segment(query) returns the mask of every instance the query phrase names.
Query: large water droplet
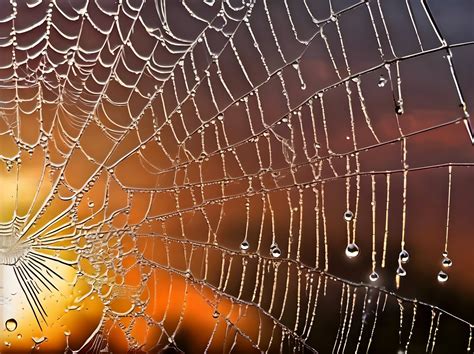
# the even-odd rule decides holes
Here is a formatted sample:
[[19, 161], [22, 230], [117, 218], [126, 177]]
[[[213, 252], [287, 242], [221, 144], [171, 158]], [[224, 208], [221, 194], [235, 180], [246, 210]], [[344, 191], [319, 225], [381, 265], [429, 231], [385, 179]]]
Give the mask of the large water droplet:
[[407, 273], [406, 272], [404, 268], [400, 266], [397, 269], [396, 273], [398, 274], [396, 275], [403, 276], [401, 277], [406, 276]]
[[402, 250], [399, 255], [399, 258], [402, 263], [407, 263], [409, 259], [409, 254], [406, 250]]
[[370, 281], [374, 282], [378, 280], [379, 278], [378, 272], [377, 274], [375, 271], [371, 273], [369, 277]]
[[272, 244], [271, 249], [270, 247], [270, 252], [273, 257], [277, 258], [281, 256], [281, 250], [279, 248], [277, 244]]
[[447, 281], [448, 279], [448, 274], [443, 271], [440, 271], [437, 276], [437, 278], [438, 282], [443, 283]]
[[352, 244], [348, 244], [346, 248], [345, 253], [347, 257], [352, 258], [356, 257], [359, 253], [359, 249], [357, 245], [354, 243], [350, 243]]
[[344, 214], [344, 220], [348, 222], [352, 220], [353, 218], [353, 212], [351, 210], [347, 210]]
[[215, 310], [213, 313], [212, 317], [214, 318], [218, 318], [220, 314], [218, 311], [219, 310]]
[[12, 319], [8, 319], [5, 323], [5, 327], [8, 331], [12, 332], [13, 331], [17, 328], [17, 321], [15, 319], [11, 318]]
[[442, 260], [442, 263], [443, 267], [451, 267], [452, 265], [452, 260], [450, 258], [446, 257]]
[[249, 249], [249, 242], [246, 240], [244, 240], [240, 245], [240, 249], [243, 251], [245, 251]]

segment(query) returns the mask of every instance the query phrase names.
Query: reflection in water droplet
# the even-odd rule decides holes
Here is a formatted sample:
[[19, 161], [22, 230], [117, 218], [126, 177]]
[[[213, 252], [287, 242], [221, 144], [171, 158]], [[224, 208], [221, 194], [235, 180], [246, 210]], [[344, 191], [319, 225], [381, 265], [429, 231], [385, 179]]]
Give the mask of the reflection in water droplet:
[[244, 240], [240, 245], [240, 249], [243, 251], [245, 251], [249, 249], [249, 244], [247, 240]]
[[214, 318], [218, 318], [220, 314], [216, 309], [213, 313], [212, 317]]
[[442, 260], [442, 265], [445, 267], [451, 267], [452, 265], [452, 260], [450, 258], [446, 257]]
[[383, 87], [386, 85], [387, 81], [387, 79], [382, 75], [381, 75], [378, 82], [378, 87], [382, 88]]
[[401, 277], [406, 276], [407, 273], [406, 272], [404, 268], [400, 266], [397, 269], [396, 273], [398, 274], [396, 275], [403, 276]]
[[347, 245], [345, 252], [346, 256], [350, 258], [354, 258], [355, 257], [359, 254], [359, 250], [358, 246], [354, 243], [350, 243], [352, 244]]
[[397, 101], [395, 105], [395, 111], [397, 115], [402, 115], [404, 113], [404, 109], [402, 103], [399, 101]]
[[447, 281], [448, 279], [448, 274], [443, 271], [440, 271], [437, 276], [437, 278], [438, 282], [443, 283]]
[[8, 319], [5, 323], [5, 327], [8, 331], [12, 332], [13, 331], [17, 328], [17, 321], [15, 319], [11, 318], [12, 319]]
[[407, 263], [409, 259], [409, 254], [406, 250], [402, 250], [399, 255], [399, 258], [402, 263]]
[[271, 255], [276, 258], [280, 257], [281, 255], [281, 251], [278, 246], [279, 245], [274, 244], [273, 246], [272, 244], [270, 251], [271, 251]]
[[374, 282], [378, 280], [379, 279], [379, 275], [375, 272], [372, 272], [369, 277], [370, 281]]
[[344, 214], [344, 220], [348, 222], [352, 220], [353, 218], [353, 212], [351, 210], [347, 210]]

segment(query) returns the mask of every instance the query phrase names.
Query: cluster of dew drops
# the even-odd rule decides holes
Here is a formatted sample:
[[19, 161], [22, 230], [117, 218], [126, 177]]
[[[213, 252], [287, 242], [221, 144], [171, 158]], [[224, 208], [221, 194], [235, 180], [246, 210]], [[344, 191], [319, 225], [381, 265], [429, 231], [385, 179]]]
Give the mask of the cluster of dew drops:
[[[279, 258], [282, 254], [282, 253], [277, 243], [275, 241], [270, 247], [270, 255], [274, 258]], [[245, 240], [240, 244], [240, 248], [242, 252], [247, 252], [250, 246], [249, 242], [246, 240]]]
[[[398, 257], [398, 267], [396, 271], [397, 276], [403, 277], [407, 274], [405, 269], [403, 267], [404, 264], [408, 263], [410, 257], [408, 251], [404, 249], [402, 249]], [[345, 249], [345, 253], [348, 258], [356, 258], [359, 254], [359, 248], [356, 243], [349, 243]], [[453, 262], [448, 256], [447, 250], [442, 253], [443, 258], [441, 264], [443, 268], [448, 268], [452, 266]], [[438, 282], [443, 283], [448, 280], [448, 274], [444, 270], [440, 270], [437, 276]], [[354, 213], [350, 210], [344, 211], [343, 217], [346, 222], [351, 222], [354, 218]], [[370, 281], [374, 282], [379, 279], [379, 276], [374, 270], [369, 276]]]

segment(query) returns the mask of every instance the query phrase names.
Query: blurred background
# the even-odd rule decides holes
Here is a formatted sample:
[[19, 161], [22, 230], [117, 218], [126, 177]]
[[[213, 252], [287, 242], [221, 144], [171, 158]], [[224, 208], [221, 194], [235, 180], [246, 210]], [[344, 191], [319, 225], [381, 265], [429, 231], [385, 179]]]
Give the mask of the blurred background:
[[474, 93], [474, 76], [470, 66], [474, 52], [474, 4], [471, 0], [372, 1], [326, 0], [322, 1], [216, 0], [193, 1], [86, 0], [48, 1], [24, 0], [5, 2], [0, 9], [0, 241], [2, 352], [162, 352], [424, 352], [472, 352], [474, 304], [472, 187], [474, 155], [474, 123], [470, 115]]

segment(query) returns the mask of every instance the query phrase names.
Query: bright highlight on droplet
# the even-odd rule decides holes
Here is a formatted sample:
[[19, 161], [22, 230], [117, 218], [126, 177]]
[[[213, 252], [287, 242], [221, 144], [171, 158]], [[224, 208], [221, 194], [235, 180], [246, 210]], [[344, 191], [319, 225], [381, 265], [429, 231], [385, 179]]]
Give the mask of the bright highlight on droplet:
[[243, 251], [245, 251], [249, 249], [249, 245], [248, 241], [244, 240], [240, 245], [240, 249]]
[[346, 256], [350, 258], [354, 258], [354, 257], [358, 256], [359, 252], [359, 248], [358, 247], [355, 243], [350, 243], [352, 244], [347, 245], [345, 252]]
[[447, 281], [448, 279], [448, 274], [443, 271], [440, 271], [437, 276], [437, 278], [438, 282], [443, 283]]
[[270, 252], [273, 257], [277, 258], [281, 256], [281, 251], [278, 246], [277, 244], [272, 244], [270, 248]]
[[442, 260], [442, 263], [443, 267], [451, 267], [452, 265], [452, 260], [450, 258], [446, 257]]
[[406, 250], [402, 250], [399, 255], [399, 258], [402, 263], [407, 263], [409, 259], [409, 254]]
[[406, 272], [404, 268], [400, 266], [397, 269], [396, 274], [403, 277], [404, 275], [405, 277], [407, 273]]
[[5, 323], [5, 327], [8, 331], [12, 332], [13, 331], [17, 328], [17, 321], [15, 319], [11, 318], [12, 319], [8, 319]]
[[353, 212], [351, 210], [347, 210], [344, 214], [344, 220], [348, 222], [352, 220], [353, 218]]
[[378, 82], [378, 87], [382, 88], [383, 87], [386, 85], [387, 81], [387, 79], [382, 75], [381, 75]]
[[379, 277], [378, 273], [374, 272], [372, 272], [369, 277], [370, 281], [374, 282], [378, 280], [379, 278]]

